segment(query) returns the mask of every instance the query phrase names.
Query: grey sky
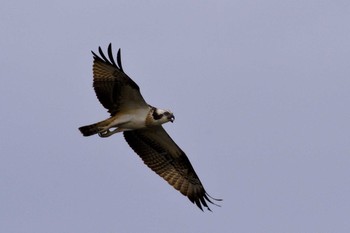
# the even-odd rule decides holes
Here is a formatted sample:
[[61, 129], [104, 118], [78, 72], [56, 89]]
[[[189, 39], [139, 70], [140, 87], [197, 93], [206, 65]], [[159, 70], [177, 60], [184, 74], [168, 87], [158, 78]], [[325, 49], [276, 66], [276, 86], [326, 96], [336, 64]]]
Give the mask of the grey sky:
[[[0, 9], [1, 114], [0, 159], [0, 232], [8, 233], [117, 232], [277, 232], [336, 232], [350, 232], [350, 126], [350, 65], [350, 1], [176, 1], [115, 1], [5, 1]], [[99, 45], [105, 50], [111, 41], [115, 50], [122, 48], [123, 68], [139, 85], [145, 99], [155, 106], [172, 110], [176, 117], [175, 123], [164, 125], [167, 131], [188, 156], [210, 195], [224, 199], [221, 208], [212, 207], [213, 213], [202, 212], [145, 166], [137, 155], [128, 147], [121, 134], [105, 139], [97, 137], [83, 138], [77, 128], [107, 117], [107, 112], [98, 102], [92, 88], [92, 57], [90, 50], [96, 51]]]

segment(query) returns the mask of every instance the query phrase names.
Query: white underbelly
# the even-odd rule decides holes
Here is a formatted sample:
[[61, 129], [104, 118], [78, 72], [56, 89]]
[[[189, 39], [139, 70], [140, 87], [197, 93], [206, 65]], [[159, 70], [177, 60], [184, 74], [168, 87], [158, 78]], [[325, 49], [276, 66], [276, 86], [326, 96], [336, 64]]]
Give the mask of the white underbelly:
[[114, 120], [111, 122], [110, 127], [114, 127], [118, 128], [123, 131], [126, 130], [131, 130], [143, 128], [147, 125], [145, 125], [145, 120], [147, 116], [149, 111], [142, 110], [139, 110], [135, 111], [129, 112], [125, 114], [118, 114], [116, 115]]

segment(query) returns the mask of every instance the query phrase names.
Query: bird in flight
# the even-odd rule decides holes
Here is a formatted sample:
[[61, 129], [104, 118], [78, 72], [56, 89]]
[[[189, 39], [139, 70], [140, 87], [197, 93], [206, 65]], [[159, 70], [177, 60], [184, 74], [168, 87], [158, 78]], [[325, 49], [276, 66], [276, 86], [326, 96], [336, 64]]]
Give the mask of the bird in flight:
[[171, 111], [154, 107], [146, 103], [140, 92], [140, 88], [123, 70], [121, 62], [121, 56], [120, 49], [118, 50], [116, 62], [113, 57], [111, 44], [108, 46], [108, 59], [99, 46], [99, 52], [100, 56], [92, 51], [94, 60], [93, 65], [93, 86], [97, 97], [100, 102], [110, 113], [110, 117], [97, 123], [78, 128], [84, 136], [89, 136], [97, 134], [101, 137], [108, 137], [119, 132], [123, 132], [126, 141], [136, 154], [138, 154], [146, 165], [184, 195], [188, 197], [191, 202], [196, 204], [203, 211], [203, 206], [210, 210], [207, 202], [216, 205], [213, 201], [221, 201], [221, 199], [216, 199], [209, 196], [186, 155], [167, 133], [162, 126], [163, 123], [172, 122], [176, 119]]

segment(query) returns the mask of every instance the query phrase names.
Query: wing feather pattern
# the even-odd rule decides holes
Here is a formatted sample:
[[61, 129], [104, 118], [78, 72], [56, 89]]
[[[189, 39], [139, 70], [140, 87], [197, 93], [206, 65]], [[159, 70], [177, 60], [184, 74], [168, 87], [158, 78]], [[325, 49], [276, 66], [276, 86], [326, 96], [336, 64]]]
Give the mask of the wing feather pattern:
[[108, 48], [108, 59], [105, 55], [100, 47], [98, 48], [100, 56], [92, 51], [94, 60], [93, 67], [93, 78], [94, 76], [93, 86], [97, 97], [102, 105], [113, 115], [124, 109], [137, 108], [147, 108], [148, 106], [142, 96], [140, 92], [139, 86], [129, 77], [124, 72], [122, 68], [121, 60], [120, 49], [118, 50], [117, 59], [117, 64], [113, 57], [111, 43]]
[[166, 132], [162, 126], [155, 126], [155, 127], [124, 132], [124, 137], [132, 149], [140, 156], [144, 163], [176, 189], [189, 198], [189, 200], [197, 205], [203, 211], [202, 205], [203, 206], [210, 210], [206, 201], [216, 205], [210, 198], [217, 201], [222, 201], [219, 199], [215, 199], [209, 196], [205, 190], [200, 180], [192, 166], [188, 158], [185, 154], [176, 144]]

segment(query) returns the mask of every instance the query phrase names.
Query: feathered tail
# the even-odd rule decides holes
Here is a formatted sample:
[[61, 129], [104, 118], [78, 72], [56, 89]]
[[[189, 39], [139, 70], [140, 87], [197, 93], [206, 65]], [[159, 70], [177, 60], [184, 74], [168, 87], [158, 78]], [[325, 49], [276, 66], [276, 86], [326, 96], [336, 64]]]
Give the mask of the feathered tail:
[[83, 126], [79, 128], [80, 132], [84, 135], [82, 136], [90, 136], [104, 131], [106, 130], [102, 128], [106, 126], [109, 124], [109, 119], [102, 121], [94, 124]]

